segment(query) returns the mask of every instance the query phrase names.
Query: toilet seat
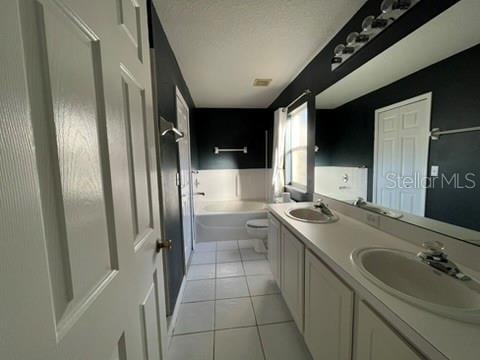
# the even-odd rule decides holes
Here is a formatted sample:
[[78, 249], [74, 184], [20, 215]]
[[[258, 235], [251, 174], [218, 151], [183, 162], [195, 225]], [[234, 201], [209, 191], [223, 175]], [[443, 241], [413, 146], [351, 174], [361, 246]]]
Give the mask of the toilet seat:
[[259, 253], [266, 253], [268, 246], [267, 241], [269, 224], [268, 219], [253, 219], [246, 222], [246, 228], [247, 232], [251, 237], [253, 241], [254, 246], [254, 250]]
[[253, 229], [268, 229], [269, 225], [268, 223], [268, 219], [253, 219], [247, 221], [246, 226]]

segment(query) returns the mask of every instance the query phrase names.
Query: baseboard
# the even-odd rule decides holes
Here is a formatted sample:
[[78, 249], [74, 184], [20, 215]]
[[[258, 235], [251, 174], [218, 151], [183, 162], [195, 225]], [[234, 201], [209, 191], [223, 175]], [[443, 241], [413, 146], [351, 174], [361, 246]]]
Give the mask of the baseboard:
[[186, 276], [184, 276], [182, 282], [178, 295], [175, 305], [174, 310], [171, 316], [167, 317], [167, 346], [171, 345], [170, 344], [171, 338], [172, 338], [175, 325], [177, 319], [180, 306], [183, 296], [186, 284]]

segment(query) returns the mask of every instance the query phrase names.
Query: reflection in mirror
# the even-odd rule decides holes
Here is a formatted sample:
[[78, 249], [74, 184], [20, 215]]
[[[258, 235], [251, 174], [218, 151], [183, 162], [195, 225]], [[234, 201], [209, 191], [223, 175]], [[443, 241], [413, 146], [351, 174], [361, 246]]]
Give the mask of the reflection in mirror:
[[316, 132], [315, 193], [334, 198], [376, 212], [388, 211], [385, 215], [480, 245], [480, 212], [476, 209], [480, 202], [480, 66], [480, 32], [478, 26], [479, 1], [461, 1], [336, 83], [316, 96]]

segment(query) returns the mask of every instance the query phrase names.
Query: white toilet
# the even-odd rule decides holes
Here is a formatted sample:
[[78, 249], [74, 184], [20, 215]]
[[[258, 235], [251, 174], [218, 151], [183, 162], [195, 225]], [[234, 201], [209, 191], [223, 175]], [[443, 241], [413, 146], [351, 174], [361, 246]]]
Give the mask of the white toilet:
[[253, 220], [248, 220], [246, 224], [246, 228], [247, 232], [254, 241], [254, 250], [259, 253], [266, 253], [268, 247], [267, 243], [268, 231], [268, 219], [251, 219]]

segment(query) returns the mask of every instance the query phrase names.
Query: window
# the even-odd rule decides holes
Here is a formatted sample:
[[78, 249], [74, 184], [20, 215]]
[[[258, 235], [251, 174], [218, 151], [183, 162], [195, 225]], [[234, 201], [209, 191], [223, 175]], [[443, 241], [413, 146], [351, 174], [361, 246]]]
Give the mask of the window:
[[286, 184], [304, 191], [306, 191], [307, 185], [307, 151], [308, 117], [308, 112], [307, 103], [305, 103], [288, 114], [285, 139], [285, 168]]

